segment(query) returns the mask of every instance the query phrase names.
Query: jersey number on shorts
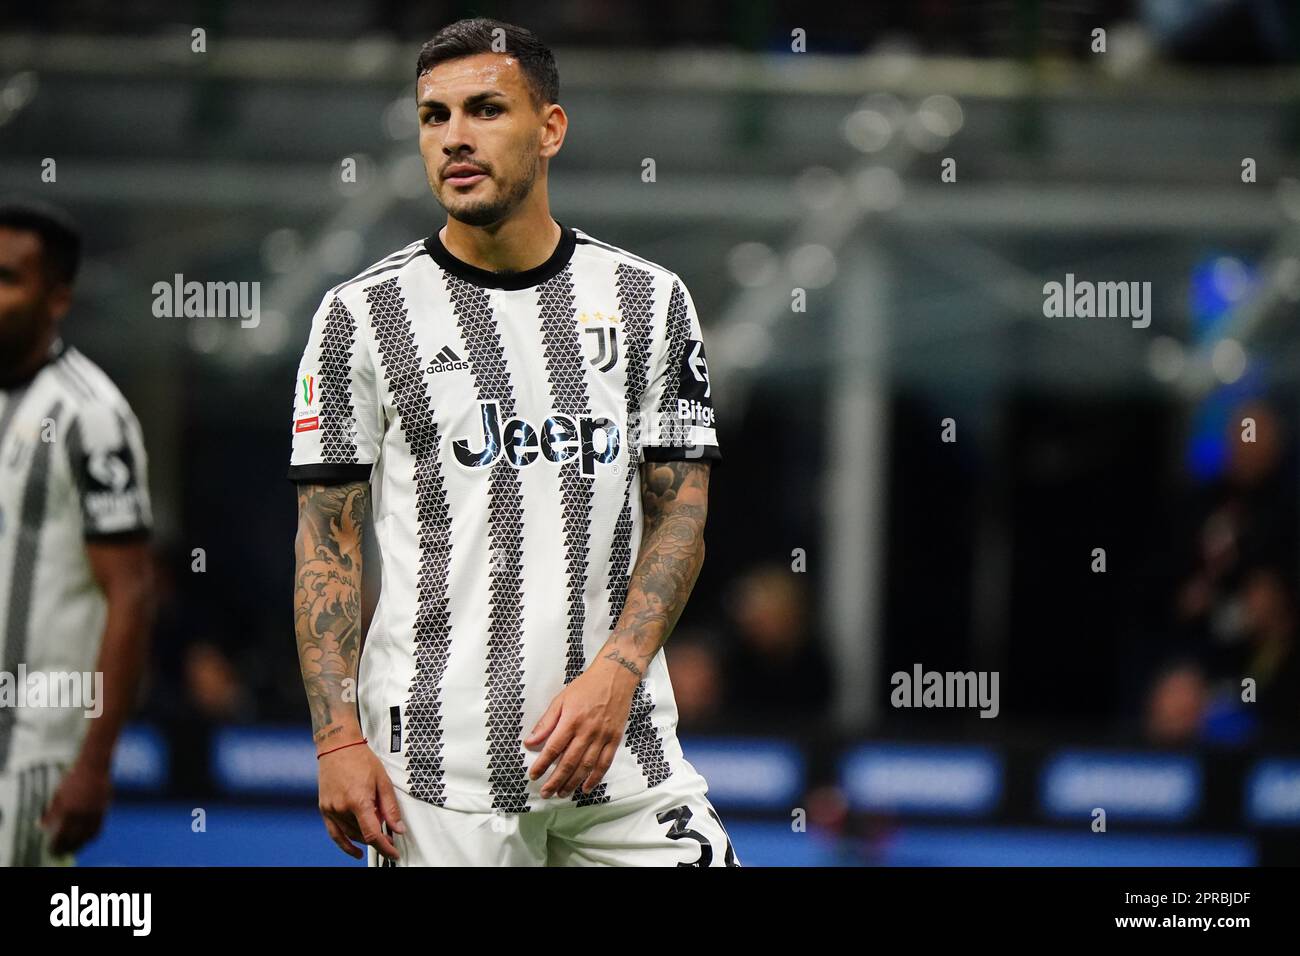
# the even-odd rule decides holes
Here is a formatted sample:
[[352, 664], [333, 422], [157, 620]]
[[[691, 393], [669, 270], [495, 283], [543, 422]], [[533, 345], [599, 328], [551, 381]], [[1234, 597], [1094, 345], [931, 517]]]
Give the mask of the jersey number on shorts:
[[[713, 849], [708, 839], [701, 833], [687, 827], [693, 815], [688, 806], [683, 805], [657, 814], [658, 823], [673, 822], [666, 836], [674, 840], [686, 838], [698, 841], [701, 845], [701, 854], [695, 861], [688, 863], [678, 863], [678, 867], [707, 867], [711, 865], [713, 854]], [[734, 850], [728, 836], [724, 860], [726, 866], [736, 866]], [[710, 814], [726, 835], [725, 831], [717, 814], [710, 807]]]

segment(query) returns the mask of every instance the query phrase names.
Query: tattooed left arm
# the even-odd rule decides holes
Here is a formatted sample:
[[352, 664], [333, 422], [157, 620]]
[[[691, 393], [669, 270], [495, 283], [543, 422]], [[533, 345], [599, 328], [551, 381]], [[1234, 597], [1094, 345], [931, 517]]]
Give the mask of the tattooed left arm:
[[644, 520], [643, 535], [622, 613], [608, 640], [585, 671], [558, 694], [523, 742], [527, 748], [544, 747], [528, 771], [530, 779], [539, 780], [551, 766], [556, 767], [541, 787], [542, 797], [567, 797], [577, 788], [590, 793], [612, 764], [625, 729], [636, 690], [651, 661], [674, 628], [702, 566], [704, 557], [704, 532], [710, 464], [700, 461], [644, 462], [641, 473]]
[[616, 626], [596, 659], [613, 661], [635, 676], [638, 682], [643, 678], [651, 661], [673, 631], [703, 565], [705, 550], [704, 534], [710, 467], [709, 461], [645, 461], [641, 467], [642, 500], [645, 523], [637, 561], [630, 579], [626, 602]]

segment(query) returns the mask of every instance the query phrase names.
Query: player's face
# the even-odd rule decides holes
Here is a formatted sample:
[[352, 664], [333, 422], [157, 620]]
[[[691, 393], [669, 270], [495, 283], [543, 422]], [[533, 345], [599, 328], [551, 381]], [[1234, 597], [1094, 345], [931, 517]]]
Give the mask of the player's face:
[[533, 104], [524, 75], [515, 58], [502, 54], [481, 54], [440, 64], [417, 80], [417, 106], [420, 129], [420, 148], [429, 182], [438, 201], [452, 217], [471, 226], [489, 226], [506, 218], [530, 195], [539, 171], [545, 117]]
[[52, 285], [43, 268], [40, 238], [32, 232], [0, 226], [0, 372], [11, 372], [25, 367], [32, 359], [33, 351], [62, 313], [67, 292], [63, 287]]

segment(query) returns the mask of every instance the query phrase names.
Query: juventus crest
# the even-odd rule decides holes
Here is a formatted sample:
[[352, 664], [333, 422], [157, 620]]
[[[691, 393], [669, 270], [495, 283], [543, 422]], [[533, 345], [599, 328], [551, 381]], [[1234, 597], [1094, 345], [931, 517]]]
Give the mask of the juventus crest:
[[614, 368], [618, 361], [619, 356], [618, 347], [618, 316], [605, 316], [598, 312], [593, 317], [584, 313], [578, 318], [584, 325], [583, 331], [595, 341], [589, 341], [587, 348], [588, 359], [592, 366], [604, 373]]

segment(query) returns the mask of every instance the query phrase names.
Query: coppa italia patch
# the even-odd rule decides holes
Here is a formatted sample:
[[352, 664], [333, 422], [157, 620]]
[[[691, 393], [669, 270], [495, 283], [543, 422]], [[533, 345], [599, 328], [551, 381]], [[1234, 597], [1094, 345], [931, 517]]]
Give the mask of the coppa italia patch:
[[[300, 379], [302, 406], [294, 410], [310, 413], [319, 411], [315, 406], [316, 391], [315, 386], [315, 376], [309, 372]], [[318, 430], [320, 426], [319, 414], [310, 414], [295, 420], [294, 432], [299, 433]]]

